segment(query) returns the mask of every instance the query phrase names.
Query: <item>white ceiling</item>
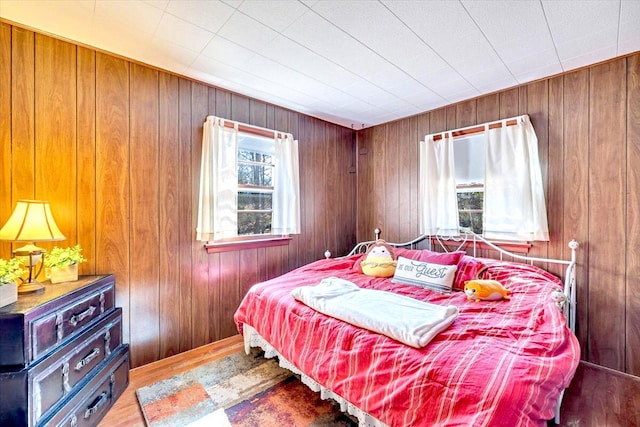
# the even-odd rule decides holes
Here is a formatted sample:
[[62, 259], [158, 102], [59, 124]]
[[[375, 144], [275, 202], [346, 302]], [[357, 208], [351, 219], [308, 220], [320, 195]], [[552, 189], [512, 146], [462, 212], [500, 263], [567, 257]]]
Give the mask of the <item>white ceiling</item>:
[[640, 0], [542, 0], [499, 1], [467, 0], [420, 1], [382, 0], [280, 0], [0, 0], [0, 17], [55, 35], [127, 57], [230, 90], [356, 129], [382, 123], [640, 50]]

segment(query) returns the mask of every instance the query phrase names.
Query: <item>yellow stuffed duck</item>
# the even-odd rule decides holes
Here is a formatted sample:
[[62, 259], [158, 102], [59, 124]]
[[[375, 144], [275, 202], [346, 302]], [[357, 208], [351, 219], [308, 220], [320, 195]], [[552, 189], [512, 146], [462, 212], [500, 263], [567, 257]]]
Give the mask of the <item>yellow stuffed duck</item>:
[[395, 272], [397, 261], [392, 247], [383, 240], [379, 239], [373, 244], [369, 248], [366, 253], [364, 258], [361, 263], [362, 272], [367, 275], [375, 277], [392, 277]]
[[464, 290], [468, 300], [474, 300], [477, 302], [481, 300], [493, 301], [503, 299], [509, 300], [510, 299], [509, 295], [510, 291], [504, 288], [500, 282], [493, 280], [486, 280], [476, 279], [465, 282]]

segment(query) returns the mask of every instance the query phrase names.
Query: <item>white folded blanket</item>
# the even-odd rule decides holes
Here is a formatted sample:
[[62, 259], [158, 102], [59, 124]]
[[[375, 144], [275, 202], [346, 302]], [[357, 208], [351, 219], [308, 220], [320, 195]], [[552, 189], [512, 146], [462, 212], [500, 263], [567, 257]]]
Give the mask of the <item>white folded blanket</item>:
[[355, 325], [390, 337], [410, 346], [418, 348], [423, 347], [429, 343], [433, 337], [451, 325], [459, 313], [457, 307], [451, 305], [443, 306], [421, 301], [391, 292], [359, 288], [355, 283], [339, 278], [331, 277], [322, 280], [317, 286], [304, 286], [293, 289], [290, 293], [294, 298], [319, 312]]

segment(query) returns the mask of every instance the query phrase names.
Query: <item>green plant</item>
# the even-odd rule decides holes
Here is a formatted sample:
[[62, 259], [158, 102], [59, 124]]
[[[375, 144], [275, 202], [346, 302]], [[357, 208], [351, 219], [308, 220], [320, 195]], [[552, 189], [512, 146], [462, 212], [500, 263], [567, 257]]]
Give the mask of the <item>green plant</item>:
[[47, 267], [63, 267], [87, 261], [81, 253], [82, 249], [80, 245], [75, 245], [74, 247], [64, 248], [54, 247], [51, 251], [46, 253], [44, 257], [44, 265]]
[[13, 258], [8, 261], [0, 258], [0, 285], [13, 282], [26, 272], [22, 265], [21, 261], [17, 258]]

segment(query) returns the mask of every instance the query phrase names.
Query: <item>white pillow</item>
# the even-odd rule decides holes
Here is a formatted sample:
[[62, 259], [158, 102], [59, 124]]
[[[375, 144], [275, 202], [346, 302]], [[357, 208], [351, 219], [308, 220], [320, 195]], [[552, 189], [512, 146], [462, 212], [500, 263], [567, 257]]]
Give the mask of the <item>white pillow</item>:
[[442, 265], [413, 260], [402, 257], [398, 257], [396, 269], [392, 281], [398, 283], [403, 283], [420, 287], [427, 288], [441, 292], [451, 292], [457, 265]]

